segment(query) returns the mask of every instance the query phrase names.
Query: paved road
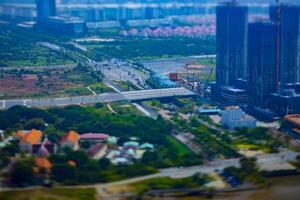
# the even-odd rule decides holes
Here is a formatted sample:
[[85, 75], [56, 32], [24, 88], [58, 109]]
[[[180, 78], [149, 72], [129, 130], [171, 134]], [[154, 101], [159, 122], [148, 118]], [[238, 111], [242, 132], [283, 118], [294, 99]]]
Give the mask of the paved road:
[[196, 95], [195, 93], [182, 87], [178, 88], [174, 88], [160, 89], [142, 90], [136, 91], [122, 92], [122, 94], [126, 99], [134, 101], [135, 100], [143, 100], [155, 98], [160, 98], [178, 96], [191, 96]]
[[98, 63], [94, 61], [90, 61], [89, 64], [94, 67], [95, 71], [100, 71], [104, 75], [107, 80], [112, 81], [118, 81], [131, 82], [136, 87], [140, 89], [149, 89], [150, 87], [146, 84], [146, 80], [150, 77], [149, 72], [138, 70], [135, 65], [129, 62], [123, 61], [116, 59], [112, 59], [101, 62]]
[[[180, 178], [187, 177], [191, 176], [196, 173], [209, 173], [213, 172], [217, 170], [221, 171], [227, 167], [232, 166], [238, 167], [240, 166], [239, 162], [239, 158], [236, 159], [218, 160], [210, 162], [204, 165], [196, 166], [181, 168], [171, 168], [163, 170], [159, 173], [163, 176], [168, 176], [174, 178]], [[299, 153], [292, 152], [290, 151], [284, 151], [284, 152], [273, 154], [265, 154], [256, 156], [257, 160], [257, 163], [258, 167], [265, 169], [266, 166], [270, 166], [271, 169], [272, 165], [277, 165], [286, 163], [289, 161], [294, 160]], [[282, 165], [283, 168], [286, 165]]]
[[[78, 186], [78, 188], [91, 188], [89, 187], [95, 188], [98, 194], [99, 199], [108, 200], [114, 199], [114, 196], [107, 192], [107, 188], [135, 183], [138, 182], [154, 178], [163, 177], [179, 178], [183, 178], [191, 176], [197, 173], [206, 174], [214, 172], [217, 170], [221, 171], [227, 167], [233, 166], [238, 167], [240, 166], [239, 162], [240, 158], [235, 158], [237, 159], [218, 160], [210, 162], [206, 164], [202, 165], [187, 167], [178, 167], [159, 170], [161, 171], [159, 173], [150, 175], [133, 178], [115, 182], [104, 184], [96, 184], [88, 186]], [[277, 154], [267, 154], [261, 155], [256, 157], [258, 166], [262, 166], [264, 167], [270, 165], [270, 166], [288, 162], [289, 161], [294, 160], [299, 153], [289, 151], [285, 151]]]
[[110, 102], [120, 101], [127, 100], [121, 94], [117, 93], [107, 93], [105, 94], [89, 96], [82, 96], [74, 97], [58, 98], [38, 99], [29, 99], [9, 100], [4, 100], [0, 101], [0, 105], [1, 109], [5, 109], [9, 108], [13, 106], [19, 105], [31, 107], [42, 107], [63, 106], [70, 105], [83, 104], [87, 104], [92, 103], [103, 102], [101, 103]]
[[125, 92], [115, 93], [108, 93], [96, 95], [59, 98], [37, 99], [20, 99], [4, 100], [0, 101], [0, 109], [5, 109], [9, 108], [13, 106], [19, 105], [31, 107], [44, 107], [61, 106], [81, 104], [103, 103], [112, 102], [123, 101], [130, 100], [128, 101], [143, 100], [155, 98], [161, 98], [177, 96], [191, 96], [196, 94], [184, 88], [170, 88], [168, 89], [145, 90]]
[[[237, 159], [218, 160], [207, 163], [203, 165], [194, 166], [188, 167], [177, 167], [159, 170], [161, 171], [159, 173], [150, 175], [132, 178], [120, 181], [103, 184], [84, 185], [74, 186], [61, 186], [61, 188], [69, 188], [73, 189], [80, 188], [96, 188], [98, 198], [101, 199], [109, 200], [113, 199], [112, 195], [106, 192], [108, 188], [114, 186], [118, 186], [135, 183], [141, 181], [159, 177], [164, 177], [179, 178], [188, 177], [193, 175], [197, 173], [205, 174], [213, 172], [217, 170], [221, 171], [225, 168], [230, 166], [234, 166], [238, 167], [240, 166], [239, 162], [239, 158], [235, 158]], [[289, 151], [285, 151], [280, 153], [274, 154], [267, 154], [261, 155], [256, 157], [258, 166], [268, 166], [277, 165], [281, 163], [286, 163], [289, 161], [294, 160], [299, 153]], [[25, 191], [31, 189], [38, 189], [41, 187], [32, 187], [28, 188], [21, 188], [17, 189], [11, 188], [0, 188], [0, 191], [15, 191], [20, 190]]]

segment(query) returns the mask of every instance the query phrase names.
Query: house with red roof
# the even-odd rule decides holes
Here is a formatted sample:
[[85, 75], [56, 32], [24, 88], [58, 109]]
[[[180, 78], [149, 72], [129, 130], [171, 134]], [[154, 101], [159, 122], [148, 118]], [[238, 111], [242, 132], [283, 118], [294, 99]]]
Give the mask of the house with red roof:
[[19, 144], [20, 150], [31, 154], [32, 150], [33, 145], [40, 144], [40, 143], [42, 139], [42, 132], [38, 130], [33, 129], [30, 131], [21, 138]]
[[80, 142], [89, 141], [87, 142], [95, 143], [99, 143], [107, 141], [107, 140], [110, 136], [108, 134], [102, 133], [84, 133], [86, 134], [81, 134], [80, 137]]
[[66, 148], [70, 148], [74, 150], [78, 150], [79, 148], [79, 143], [80, 135], [76, 132], [71, 130], [71, 132], [70, 130], [67, 134], [66, 133], [63, 137], [60, 142], [60, 145], [62, 149]]
[[106, 144], [100, 143], [98, 143], [92, 146], [88, 149], [88, 155], [94, 159], [98, 160], [102, 158], [106, 155], [108, 147]]
[[33, 167], [33, 171], [36, 173], [40, 173], [41, 170], [46, 170], [47, 173], [51, 173], [50, 172], [52, 168], [52, 164], [47, 158], [41, 157], [37, 157], [39, 158], [35, 158], [35, 166]]

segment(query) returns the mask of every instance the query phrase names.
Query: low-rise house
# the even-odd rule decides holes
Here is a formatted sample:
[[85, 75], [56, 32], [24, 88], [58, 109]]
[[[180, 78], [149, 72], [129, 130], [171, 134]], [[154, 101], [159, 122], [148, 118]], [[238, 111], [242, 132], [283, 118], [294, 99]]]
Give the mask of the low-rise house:
[[219, 115], [222, 111], [222, 110], [215, 108], [210, 109], [206, 109], [200, 108], [199, 111], [200, 114], [205, 115]]
[[107, 147], [108, 148], [106, 144], [100, 143], [98, 143], [92, 146], [88, 149], [88, 155], [94, 159], [98, 160], [102, 158], [106, 155], [107, 151]]
[[129, 160], [135, 159], [136, 155], [136, 151], [133, 149], [127, 149], [129, 150], [125, 150], [123, 156], [124, 157]]
[[109, 145], [109, 148], [105, 157], [110, 160], [112, 164], [118, 165], [129, 164], [133, 162], [135, 161], [133, 160], [140, 160], [143, 156], [146, 151], [150, 151], [154, 149], [154, 145], [153, 145], [149, 143], [144, 143], [140, 145], [137, 141], [138, 139], [135, 137], [131, 137], [129, 141], [123, 143], [123, 146], [117, 146]]
[[145, 143], [141, 145], [140, 146], [141, 149], [149, 150], [153, 150], [154, 149], [154, 145], [149, 143]]
[[35, 173], [39, 173], [43, 170], [45, 170], [48, 175], [51, 171], [52, 165], [50, 161], [46, 158], [42, 157], [37, 157], [39, 158], [35, 158], [35, 168], [34, 166], [33, 170]]
[[24, 130], [20, 130], [18, 131], [13, 133], [13, 136], [15, 140], [20, 140], [27, 135], [30, 131]]
[[125, 165], [130, 163], [131, 162], [127, 159], [123, 157], [118, 157], [112, 160], [111, 161], [112, 164], [117, 165]]
[[117, 137], [111, 136], [107, 139], [107, 143], [112, 144], [116, 144], [118, 140]]
[[284, 117], [284, 120], [282, 124], [281, 129], [282, 130], [288, 133], [294, 138], [300, 140], [300, 114], [294, 114], [292, 115], [288, 115]]
[[21, 139], [19, 143], [20, 150], [28, 153], [32, 153], [33, 145], [40, 144], [42, 137], [42, 132], [34, 129], [32, 129], [29, 133], [25, 134]]
[[255, 128], [256, 126], [256, 119], [248, 115], [240, 109], [232, 108], [230, 108], [230, 109], [222, 111], [222, 120], [221, 122], [223, 126], [228, 128], [232, 130], [236, 128], [243, 128], [241, 127], [250, 128]]
[[56, 149], [56, 144], [50, 142], [46, 136], [42, 143], [38, 144], [34, 144], [32, 147], [32, 154], [34, 154], [45, 157], [45, 156], [49, 156], [48, 155], [56, 153], [57, 147]]
[[107, 158], [111, 160], [115, 158], [120, 156], [121, 154], [122, 153], [118, 150], [113, 150], [109, 151], [106, 157]]
[[140, 160], [138, 159], [142, 159], [143, 156], [146, 151], [147, 150], [140, 149], [138, 150], [136, 150], [136, 152], [135, 159]]
[[66, 148], [70, 148], [74, 150], [78, 150], [79, 148], [79, 142], [80, 136], [77, 132], [73, 131], [69, 131], [68, 133], [64, 135], [60, 142], [61, 148], [62, 149]]
[[75, 161], [71, 160], [70, 160], [67, 162], [69, 166], [76, 167], [77, 165]]
[[107, 141], [110, 136], [108, 134], [100, 133], [88, 133], [84, 134], [81, 134], [80, 137], [80, 142], [87, 141], [91, 142], [92, 143], [101, 143]]
[[135, 148], [135, 149], [139, 148], [139, 143], [135, 141], [129, 141], [127, 142], [126, 142], [123, 144], [124, 148]]

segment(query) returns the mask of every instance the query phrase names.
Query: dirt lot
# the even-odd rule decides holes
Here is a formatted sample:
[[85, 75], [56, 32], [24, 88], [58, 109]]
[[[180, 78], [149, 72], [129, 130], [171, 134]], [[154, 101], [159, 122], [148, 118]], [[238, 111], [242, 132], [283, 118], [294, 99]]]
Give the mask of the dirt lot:
[[60, 69], [55, 70], [50, 70], [39, 72], [33, 72], [27, 71], [19, 73], [13, 72], [1, 73], [0, 80], [0, 99], [15, 98], [19, 98], [50, 97], [48, 96], [56, 97], [60, 97], [68, 95], [74, 96], [77, 95], [87, 95], [91, 93], [86, 87], [90, 84], [98, 82], [92, 78], [87, 74], [80, 72], [75, 69], [66, 70]]

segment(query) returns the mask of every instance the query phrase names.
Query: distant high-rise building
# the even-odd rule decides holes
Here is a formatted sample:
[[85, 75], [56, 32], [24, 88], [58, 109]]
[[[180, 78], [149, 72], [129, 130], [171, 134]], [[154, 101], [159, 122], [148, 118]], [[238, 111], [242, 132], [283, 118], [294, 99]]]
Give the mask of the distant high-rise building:
[[252, 106], [267, 109], [271, 107], [271, 94], [275, 92], [277, 88], [276, 79], [277, 72], [276, 67], [276, 24], [269, 22], [257, 22], [249, 24], [248, 51], [248, 61], [249, 71], [248, 84], [249, 104]]
[[216, 84], [212, 88], [213, 97], [218, 101], [231, 105], [238, 105], [247, 102], [246, 84], [245, 80], [247, 79], [247, 54], [248, 16], [248, 7], [240, 6], [233, 2], [234, 3], [228, 3], [221, 5], [216, 8], [217, 18], [217, 55], [216, 78]]
[[236, 85], [236, 81], [239, 79], [247, 79], [247, 44], [248, 22], [248, 8], [243, 6], [239, 6], [235, 4], [231, 3], [227, 3], [217, 7], [217, 58], [216, 79], [217, 85], [223, 85], [232, 86]]
[[37, 28], [45, 31], [50, 32], [57, 34], [79, 34], [84, 33], [86, 29], [86, 25], [84, 21], [78, 18], [70, 17], [64, 17], [56, 16], [56, 0], [36, 0], [37, 20]]
[[36, 0], [37, 18], [38, 21], [43, 21], [47, 19], [48, 17], [55, 16], [56, 14], [56, 4], [55, 0]]
[[280, 82], [282, 86], [289, 84], [294, 84], [300, 82], [300, 6], [281, 6], [281, 57], [280, 78]]

